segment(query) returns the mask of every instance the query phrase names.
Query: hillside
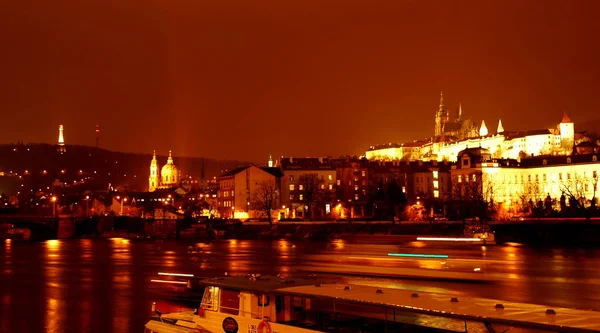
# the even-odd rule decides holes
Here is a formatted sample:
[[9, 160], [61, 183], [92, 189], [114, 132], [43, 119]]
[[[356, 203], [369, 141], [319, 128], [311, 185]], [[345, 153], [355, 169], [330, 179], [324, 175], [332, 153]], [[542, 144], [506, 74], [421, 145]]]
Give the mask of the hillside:
[[[6, 184], [16, 184], [22, 187], [37, 187], [48, 186], [57, 179], [70, 184], [84, 180], [87, 188], [96, 189], [107, 189], [109, 183], [114, 186], [124, 186], [133, 191], [143, 191], [147, 189], [150, 162], [153, 156], [149, 154], [141, 154], [117, 152], [85, 146], [67, 146], [67, 151], [63, 154], [57, 153], [55, 145], [43, 144], [2, 144], [0, 148], [0, 171], [7, 176], [17, 173], [17, 177], [9, 177], [19, 181], [0, 181], [0, 187], [14, 187]], [[182, 178], [190, 176], [198, 180], [201, 176], [203, 157], [183, 157], [173, 156], [174, 162], [181, 172]], [[230, 169], [248, 163], [236, 161], [227, 161], [211, 159], [204, 159], [204, 169], [205, 177], [209, 179], [220, 174], [222, 170]], [[167, 156], [157, 156], [160, 168], [166, 163]], [[0, 191], [6, 193], [13, 192], [14, 188], [0, 188]]]

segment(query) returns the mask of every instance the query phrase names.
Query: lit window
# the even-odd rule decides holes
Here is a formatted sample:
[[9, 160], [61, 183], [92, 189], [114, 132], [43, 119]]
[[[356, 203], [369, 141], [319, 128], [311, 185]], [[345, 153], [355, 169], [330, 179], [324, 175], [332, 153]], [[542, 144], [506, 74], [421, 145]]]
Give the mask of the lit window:
[[336, 182], [337, 186], [340, 186], [341, 184], [341, 180], [338, 179]]
[[290, 194], [289, 198], [291, 199], [289, 200], [294, 200], [294, 195], [292, 194]]
[[361, 173], [364, 178], [366, 175], [366, 171], [364, 170], [362, 170], [362, 173]]
[[321, 189], [325, 189], [325, 184], [321, 184], [320, 187]]
[[559, 173], [559, 180], [562, 180], [563, 179], [562, 174], [563, 173]]
[[294, 180], [294, 176], [292, 175], [290, 175], [289, 178], [290, 181], [293, 181]]
[[462, 175], [458, 175], [458, 183], [461, 183], [462, 181]]
[[476, 174], [473, 174], [472, 177], [473, 182], [476, 182], [477, 178]]
[[332, 180], [332, 175], [328, 175], [328, 180]]
[[303, 190], [303, 186], [301, 183], [299, 186], [299, 190], [302, 191]]
[[433, 177], [434, 179], [438, 179], [439, 174], [438, 171], [433, 171]]
[[433, 186], [435, 189], [439, 188], [439, 182], [438, 180], [434, 180], [433, 182]]
[[300, 194], [299, 196], [299, 200], [302, 201], [303, 199], [303, 194]]
[[433, 192], [434, 196], [434, 198], [439, 198], [439, 191], [438, 190], [434, 190]]
[[328, 185], [329, 190], [332, 190], [333, 189], [333, 185], [331, 184]]
[[356, 192], [357, 191], [359, 190], [359, 186], [357, 185], [356, 184], [354, 188]]
[[359, 194], [355, 194], [355, 200], [359, 200]]
[[289, 190], [292, 191], [294, 191], [295, 187], [295, 185], [294, 184], [290, 184], [289, 186]]

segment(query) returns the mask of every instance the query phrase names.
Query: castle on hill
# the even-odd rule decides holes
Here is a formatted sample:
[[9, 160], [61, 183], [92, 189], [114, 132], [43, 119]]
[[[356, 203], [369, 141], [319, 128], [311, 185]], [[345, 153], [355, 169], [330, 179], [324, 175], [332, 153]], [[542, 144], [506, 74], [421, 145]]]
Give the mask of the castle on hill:
[[582, 139], [575, 136], [574, 124], [568, 116], [564, 113], [561, 121], [554, 128], [524, 131], [506, 131], [500, 119], [495, 132], [490, 132], [484, 120], [478, 127], [471, 119], [464, 119], [460, 103], [457, 116], [453, 118], [445, 107], [442, 94], [439, 107], [434, 118], [434, 136], [428, 139], [400, 144], [391, 144], [370, 147], [366, 154], [366, 158], [372, 160], [430, 160], [455, 162], [459, 152], [468, 148], [483, 148], [488, 149], [494, 158], [516, 159], [527, 156], [552, 155], [570, 155], [575, 144]]

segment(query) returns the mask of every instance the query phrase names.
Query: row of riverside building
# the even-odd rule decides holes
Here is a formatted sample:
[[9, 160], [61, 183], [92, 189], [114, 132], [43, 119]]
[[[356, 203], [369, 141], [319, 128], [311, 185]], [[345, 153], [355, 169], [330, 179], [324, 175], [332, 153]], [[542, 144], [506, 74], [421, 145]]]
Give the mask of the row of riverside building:
[[[264, 166], [249, 165], [227, 171], [218, 178], [217, 210], [222, 218], [250, 219], [264, 217], [265, 184], [270, 184], [269, 188], [273, 189], [272, 218], [281, 220], [299, 218], [328, 219], [371, 218], [388, 209], [390, 192], [393, 187], [402, 193], [403, 202], [410, 205], [435, 202], [442, 204], [454, 201], [480, 200], [509, 208], [532, 202], [536, 203], [551, 198], [557, 202], [562, 195], [588, 205], [596, 195], [598, 174], [600, 170], [598, 159], [599, 147], [588, 142], [575, 148], [571, 155], [540, 156], [517, 159], [497, 159], [485, 148], [468, 148], [459, 152], [455, 162], [443, 161], [377, 161], [354, 157], [336, 158], [327, 157], [317, 158], [309, 157], [303, 158], [283, 157]], [[439, 212], [432, 210], [430, 214], [442, 213], [441, 208]]]

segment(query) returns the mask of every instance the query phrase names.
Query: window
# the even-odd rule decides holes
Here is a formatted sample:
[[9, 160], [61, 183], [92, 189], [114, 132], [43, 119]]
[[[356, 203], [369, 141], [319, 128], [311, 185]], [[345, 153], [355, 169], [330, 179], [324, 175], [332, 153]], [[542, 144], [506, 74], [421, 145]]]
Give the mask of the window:
[[569, 173], [567, 173], [567, 179], [571, 180], [569, 179], [571, 179], [571, 174]]
[[366, 195], [366, 189], [363, 189], [362, 192], [363, 195]]
[[571, 163], [571, 158], [569, 158], [571, 157], [567, 158], [567, 163]]
[[597, 162], [597, 156], [594, 155], [592, 158], [593, 163], [594, 162]]
[[320, 187], [320, 189], [325, 189], [325, 184], [321, 184]]
[[290, 194], [289, 198], [290, 200], [294, 200], [294, 195], [292, 194]]
[[331, 190], [333, 189], [333, 184], [330, 183], [328, 186], [328, 189]]
[[434, 197], [435, 198], [439, 198], [439, 190], [435, 190], [433, 191]]
[[528, 175], [528, 181], [531, 182], [531, 175]]
[[462, 175], [458, 175], [458, 183], [461, 183], [462, 181]]
[[359, 185], [355, 185], [354, 187], [355, 191], [358, 191], [359, 189]]
[[535, 181], [538, 182], [539, 182], [539, 176], [537, 173], [535, 176]]
[[463, 158], [462, 162], [462, 166], [467, 167], [469, 166], [469, 158], [467, 157], [468, 158]]
[[290, 175], [289, 178], [290, 181], [294, 181], [294, 176], [292, 175]]
[[366, 181], [364, 180], [362, 180], [361, 183], [361, 185], [365, 186], [366, 185]]
[[435, 189], [439, 188], [439, 182], [438, 180], [434, 180], [433, 182], [433, 186]]
[[593, 178], [597, 178], [597, 171], [593, 171]]
[[295, 187], [295, 185], [294, 184], [290, 184], [289, 186], [289, 190], [292, 191], [294, 191]]
[[475, 182], [477, 181], [477, 177], [476, 174], [473, 174], [472, 177], [472, 181]]
[[322, 175], [318, 178], [322, 181], [324, 180], [324, 175]]
[[355, 200], [359, 200], [359, 194], [355, 194]]
[[364, 170], [363, 169], [361, 173], [362, 177], [365, 177], [366, 175], [366, 171]]
[[337, 186], [340, 186], [341, 185], [341, 181], [338, 179], [336, 182]]
[[547, 178], [546, 174], [543, 174], [543, 181], [546, 181], [547, 179]]
[[332, 180], [332, 175], [328, 175], [328, 180]]
[[562, 180], [563, 179], [562, 174], [563, 173], [559, 173], [559, 180]]
[[301, 192], [303, 190], [303, 186], [301, 183], [298, 187]]
[[303, 199], [303, 194], [300, 194], [299, 196], [299, 200], [302, 201]]
[[433, 171], [433, 177], [434, 179], [438, 179], [439, 174], [438, 171]]

